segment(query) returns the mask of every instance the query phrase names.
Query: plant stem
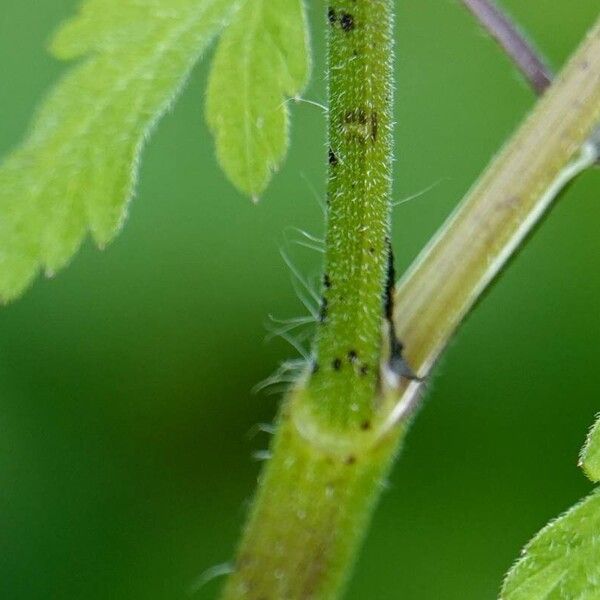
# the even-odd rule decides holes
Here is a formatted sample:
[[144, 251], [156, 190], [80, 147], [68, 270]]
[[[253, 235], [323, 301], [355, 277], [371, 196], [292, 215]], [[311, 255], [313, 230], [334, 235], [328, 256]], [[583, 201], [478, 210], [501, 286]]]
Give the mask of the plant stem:
[[[483, 27], [498, 43], [514, 63], [536, 93], [541, 96], [552, 82], [554, 76], [541, 55], [510, 16], [491, 0], [462, 0], [463, 4], [468, 8]], [[600, 155], [600, 123], [588, 141], [596, 147], [596, 153]], [[600, 156], [595, 163], [600, 164]]]
[[329, 89], [329, 140], [328, 215], [322, 310], [315, 351], [315, 373], [309, 385], [315, 416], [326, 428], [353, 429], [372, 418], [374, 398], [377, 392], [381, 345], [382, 306], [387, 268], [391, 204], [393, 60], [392, 0], [334, 0], [329, 3], [328, 18], [329, 24], [328, 67]]
[[[600, 118], [600, 18], [580, 47], [522, 125], [416, 260], [397, 286], [394, 319], [396, 329], [405, 343], [407, 358], [421, 376], [426, 376], [465, 316], [520, 246], [553, 201], [570, 181], [597, 160], [600, 147], [600, 130], [597, 125]], [[409, 411], [416, 399], [414, 385], [401, 394], [394, 421]]]
[[[333, 600], [339, 596], [368, 523], [382, 484], [417, 402], [421, 382], [402, 379], [396, 389], [379, 391], [376, 378], [371, 388], [332, 383], [326, 387], [308, 371], [285, 398], [272, 448], [273, 455], [263, 474], [230, 578], [221, 597], [225, 600]], [[402, 280], [397, 291], [394, 318], [396, 329], [405, 343], [409, 362], [425, 376], [462, 320], [568, 180], [595, 160], [595, 145], [584, 143], [600, 118], [600, 19], [591, 33], [534, 111]], [[327, 270], [355, 283], [362, 294], [382, 292], [386, 219], [378, 238], [383, 259], [362, 263], [367, 257], [349, 241], [362, 232], [351, 229], [355, 222], [334, 193], [329, 221], [328, 244], [341, 244], [357, 262], [335, 264], [345, 259], [327, 247]], [[361, 331], [365, 322], [377, 322], [371, 315], [364, 323], [354, 311], [362, 306], [354, 301], [346, 305], [341, 301], [328, 312], [329, 321], [317, 338], [317, 356], [320, 361], [347, 347], [337, 345], [326, 331], [337, 331], [352, 342], [352, 323], [342, 324], [347, 309]], [[366, 19], [370, 7], [390, 9], [391, 2], [341, 0], [333, 4], [338, 11], [360, 6]], [[353, 198], [346, 186], [356, 182], [351, 174], [334, 173], [329, 192], [340, 189], [339, 197]], [[358, 275], [362, 265], [369, 264], [368, 286], [361, 286]], [[361, 177], [369, 175], [358, 153], [352, 159]], [[326, 408], [318, 410], [319, 393], [335, 393], [348, 396], [326, 396]], [[346, 376], [354, 371], [348, 367], [340, 372], [335, 368], [322, 377]], [[343, 132], [366, 133], [361, 119]], [[331, 34], [331, 69], [336, 66], [334, 53], [336, 34]], [[370, 335], [360, 340], [371, 353], [374, 342]], [[373, 417], [362, 428], [356, 415]], [[370, 307], [378, 302], [369, 295], [363, 300]], [[350, 146], [338, 164], [354, 153]], [[331, 311], [338, 311], [339, 324], [331, 319]], [[352, 411], [352, 402], [359, 403], [359, 411]], [[366, 389], [373, 393], [366, 401]], [[339, 66], [348, 68], [348, 59]], [[332, 130], [337, 117], [332, 115]]]
[[400, 430], [380, 445], [375, 445], [381, 406], [379, 376], [382, 348], [382, 323], [388, 264], [391, 202], [393, 53], [392, 0], [331, 0], [328, 9], [329, 148], [328, 217], [321, 317], [315, 342], [313, 363], [285, 401], [273, 447], [273, 457], [264, 472], [238, 554], [234, 572], [229, 579], [222, 597], [226, 600], [336, 598], [367, 526], [368, 519], [393, 453]]
[[553, 74], [542, 58], [540, 54], [519, 30], [506, 13], [494, 4], [492, 0], [462, 0], [464, 5], [468, 8], [519, 68], [536, 93], [542, 94], [552, 82]]

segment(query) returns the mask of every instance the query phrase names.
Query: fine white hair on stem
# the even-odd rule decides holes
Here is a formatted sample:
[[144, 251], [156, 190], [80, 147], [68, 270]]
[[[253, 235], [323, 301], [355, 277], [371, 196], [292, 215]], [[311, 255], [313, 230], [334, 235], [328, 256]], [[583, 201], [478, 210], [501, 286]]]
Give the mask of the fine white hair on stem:
[[392, 207], [395, 208], [411, 201], [419, 198], [423, 196], [435, 188], [442, 182], [442, 178], [423, 189], [411, 195], [396, 201], [392, 202]]
[[281, 254], [284, 261], [292, 273], [295, 278], [302, 286], [318, 306], [320, 302], [319, 296], [317, 293], [308, 282], [302, 275], [299, 270], [294, 264], [286, 253], [282, 249]]
[[234, 570], [234, 564], [227, 562], [208, 568], [195, 580], [189, 588], [188, 593], [191, 596], [196, 594], [205, 586], [210, 582], [218, 578], [231, 574]]
[[315, 243], [313, 243], [303, 240], [295, 240], [292, 242], [299, 246], [309, 249], [321, 254], [324, 254], [324, 247]]
[[270, 315], [269, 317], [274, 326], [267, 324], [267, 328], [269, 332], [265, 340], [270, 340], [276, 337], [280, 337], [282, 334], [287, 333], [301, 327], [316, 322], [312, 315], [296, 317], [288, 319], [278, 319]]
[[293, 381], [283, 382], [278, 384], [274, 384], [265, 389], [263, 393], [267, 396], [280, 396], [286, 394], [289, 390], [291, 386], [296, 380], [294, 379]]
[[259, 422], [258, 427], [260, 431], [269, 435], [274, 435], [276, 431], [277, 430], [276, 425], [269, 423], [260, 423]]
[[269, 314], [269, 318], [273, 323], [280, 324], [288, 324], [297, 323], [306, 319], [310, 321], [315, 321], [311, 317], [307, 316], [302, 316], [286, 318], [279, 318]]
[[297, 103], [304, 103], [319, 108], [326, 114], [329, 112], [329, 108], [324, 104], [310, 99], [303, 98], [299, 96], [296, 96], [292, 99]]
[[299, 234], [300, 239], [290, 237], [288, 242], [317, 252], [323, 254], [325, 244], [324, 240], [300, 228], [292, 226], [286, 227], [286, 231], [290, 231]]
[[270, 460], [272, 456], [272, 453], [268, 450], [257, 450], [252, 453], [252, 457], [255, 461], [260, 462], [264, 462]]
[[318, 192], [314, 185], [309, 179], [304, 172], [300, 171], [300, 176], [306, 184], [313, 197], [316, 201], [321, 210], [322, 214], [326, 215], [327, 211], [325, 203], [322, 197]]
[[255, 438], [259, 433], [264, 433], [268, 435], [274, 435], [276, 431], [276, 427], [274, 424], [266, 423], [256, 423], [250, 428], [246, 434], [247, 439], [251, 440]]
[[270, 375], [265, 379], [253, 387], [252, 392], [257, 393], [268, 388], [273, 388], [274, 385], [285, 384], [286, 387], [295, 382], [305, 369], [308, 363], [307, 359], [303, 357], [300, 359], [292, 359], [285, 361], [277, 368], [275, 372]]
[[304, 237], [309, 240], [315, 243], [322, 245], [324, 245], [324, 240], [300, 228], [296, 227], [292, 227], [291, 229], [297, 232]]
[[288, 377], [283, 377], [277, 371], [262, 381], [255, 385], [252, 389], [252, 393], [256, 394], [262, 391], [266, 390], [282, 383], [288, 385], [293, 382], [296, 378]]
[[328, 107], [321, 103], [314, 100], [309, 99], [299, 96], [295, 96], [286, 99], [277, 107], [278, 109], [285, 105], [289, 104], [290, 102], [294, 102], [299, 104], [302, 103], [319, 108], [326, 114], [329, 112]]
[[[293, 276], [291, 280], [292, 285], [299, 299], [309, 314], [283, 319], [269, 315], [270, 322], [266, 326], [269, 332], [266, 341], [278, 336], [292, 346], [299, 354], [300, 358], [285, 361], [278, 367], [276, 371], [253, 387], [252, 392], [257, 393], [268, 388], [267, 393], [272, 393], [281, 389], [286, 390], [299, 379], [313, 361], [313, 357], [310, 351], [304, 347], [303, 343], [312, 336], [312, 327], [318, 320], [318, 307], [320, 303], [320, 299], [311, 281], [304, 276], [282, 248], [280, 254]], [[291, 227], [289, 229], [298, 233], [304, 238], [316, 244], [323, 242], [319, 238], [299, 228]]]
[[295, 280], [292, 280], [292, 285], [297, 296], [302, 304], [312, 317], [314, 321], [318, 321], [318, 309], [315, 305], [315, 303], [311, 301], [311, 299], [307, 298], [303, 291]]
[[308, 364], [311, 360], [309, 352], [292, 336], [288, 333], [283, 332], [280, 337], [289, 343], [304, 359]]

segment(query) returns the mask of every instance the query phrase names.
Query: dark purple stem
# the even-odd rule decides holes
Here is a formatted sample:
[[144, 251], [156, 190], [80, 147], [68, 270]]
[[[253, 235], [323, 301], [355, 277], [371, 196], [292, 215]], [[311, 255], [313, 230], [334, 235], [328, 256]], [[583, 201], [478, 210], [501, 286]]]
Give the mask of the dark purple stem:
[[516, 24], [499, 8], [490, 0], [462, 0], [463, 4], [472, 12], [481, 24], [500, 45], [513, 61], [525, 77], [537, 94], [542, 94], [551, 83], [553, 78], [553, 74], [540, 55], [519, 30]]

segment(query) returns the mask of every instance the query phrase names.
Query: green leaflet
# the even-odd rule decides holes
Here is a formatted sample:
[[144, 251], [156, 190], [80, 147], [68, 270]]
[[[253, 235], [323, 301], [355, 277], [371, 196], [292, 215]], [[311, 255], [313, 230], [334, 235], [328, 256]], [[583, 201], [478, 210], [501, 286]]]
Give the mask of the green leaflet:
[[57, 57], [68, 59], [85, 56], [57, 85], [39, 110], [27, 139], [0, 166], [0, 299], [6, 301], [18, 296], [41, 268], [51, 273], [62, 267], [74, 253], [89, 229], [101, 247], [113, 238], [123, 221], [127, 204], [133, 192], [139, 156], [144, 139], [181, 88], [194, 64], [237, 7], [239, 0], [88, 0], [75, 18], [62, 27], [53, 41], [52, 50]]
[[600, 416], [593, 426], [588, 435], [585, 446], [582, 450], [580, 464], [588, 478], [595, 482], [600, 482]]
[[268, 184], [272, 172], [278, 167], [285, 155], [288, 144], [288, 109], [284, 99], [300, 92], [307, 80], [309, 73], [309, 57], [306, 19], [302, 0], [251, 0], [237, 14], [235, 19], [222, 36], [215, 56], [209, 81], [206, 112], [208, 123], [216, 138], [217, 153], [220, 164], [236, 187], [256, 200]]
[[526, 547], [523, 556], [513, 567], [506, 578], [501, 595], [501, 600], [594, 600], [600, 598], [600, 488], [560, 517], [545, 527]]
[[[510, 570], [504, 583], [500, 600], [594, 600], [600, 597], [600, 487], [594, 493], [560, 517], [546, 526], [526, 547], [522, 557]], [[600, 481], [600, 417], [591, 429], [581, 454], [580, 465], [591, 480], [596, 482]]]

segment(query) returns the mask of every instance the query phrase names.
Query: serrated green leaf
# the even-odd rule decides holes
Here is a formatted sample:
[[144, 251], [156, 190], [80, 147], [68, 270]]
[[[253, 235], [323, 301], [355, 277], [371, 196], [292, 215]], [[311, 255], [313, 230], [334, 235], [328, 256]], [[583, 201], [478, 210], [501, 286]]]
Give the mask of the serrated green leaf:
[[213, 63], [209, 80], [206, 111], [207, 121], [216, 139], [217, 155], [222, 168], [237, 188], [255, 199], [264, 191], [274, 170], [278, 168], [286, 153], [288, 145], [288, 108], [285, 99], [299, 93], [307, 81], [310, 69], [306, 18], [302, 0], [252, 0], [237, 13], [234, 20], [222, 36]]
[[111, 240], [120, 227], [135, 183], [139, 154], [146, 136], [181, 88], [196, 61], [237, 7], [240, 0], [87, 0], [78, 15], [60, 29], [52, 43], [52, 50], [58, 58], [86, 57], [60, 81], [39, 110], [27, 140], [8, 157], [0, 168], [0, 300], [9, 300], [19, 295], [41, 268], [53, 273], [71, 258], [88, 230], [101, 246]]
[[594, 600], [600, 598], [600, 489], [595, 492], [544, 528], [525, 548], [523, 556], [513, 567], [506, 578], [501, 595], [501, 600]]
[[580, 464], [588, 478], [595, 482], [600, 482], [600, 415], [589, 432], [585, 445], [582, 450]]

